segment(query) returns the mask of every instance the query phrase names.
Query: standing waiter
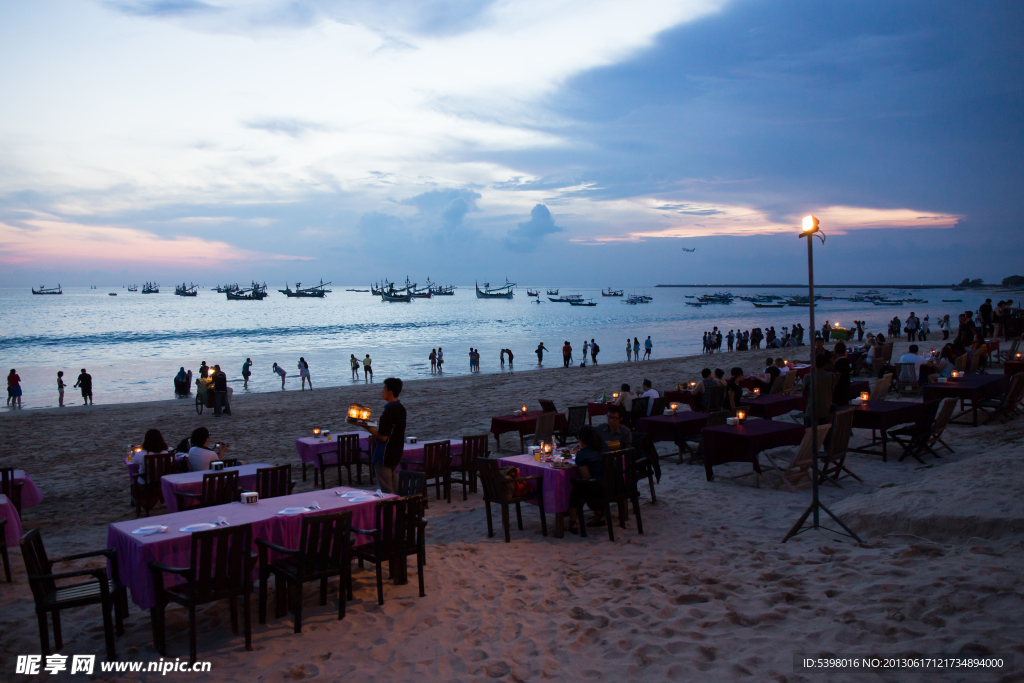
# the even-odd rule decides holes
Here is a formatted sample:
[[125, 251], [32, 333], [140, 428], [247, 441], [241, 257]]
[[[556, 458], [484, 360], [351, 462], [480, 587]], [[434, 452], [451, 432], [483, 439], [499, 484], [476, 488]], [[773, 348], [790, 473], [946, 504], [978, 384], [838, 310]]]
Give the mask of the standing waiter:
[[403, 455], [407, 416], [405, 408], [398, 399], [403, 387], [402, 379], [391, 377], [384, 380], [381, 398], [387, 402], [376, 429], [369, 426], [364, 427], [376, 438], [372, 459], [372, 463], [377, 471], [382, 491], [386, 493], [398, 493], [398, 480], [397, 469]]

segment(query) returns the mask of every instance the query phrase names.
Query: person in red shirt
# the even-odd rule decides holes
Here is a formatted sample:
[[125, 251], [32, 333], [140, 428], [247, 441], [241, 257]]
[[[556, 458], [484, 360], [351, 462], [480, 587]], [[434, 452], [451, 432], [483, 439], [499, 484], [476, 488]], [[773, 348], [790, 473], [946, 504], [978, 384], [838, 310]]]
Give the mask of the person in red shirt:
[[8, 381], [8, 391], [7, 406], [14, 407], [16, 402], [18, 408], [21, 408], [21, 402], [22, 390], [20, 386], [20, 378], [15, 369], [11, 369], [7, 379]]

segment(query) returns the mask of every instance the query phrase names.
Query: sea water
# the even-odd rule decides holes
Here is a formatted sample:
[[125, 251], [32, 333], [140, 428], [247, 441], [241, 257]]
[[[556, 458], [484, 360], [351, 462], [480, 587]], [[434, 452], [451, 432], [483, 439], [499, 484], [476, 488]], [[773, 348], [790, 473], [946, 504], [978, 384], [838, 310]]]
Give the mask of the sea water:
[[[731, 305], [688, 306], [684, 303], [713, 290], [686, 288], [637, 288], [626, 292], [654, 297], [649, 304], [628, 305], [624, 298], [602, 297], [600, 290], [558, 286], [562, 295], [579, 294], [598, 303], [592, 308], [549, 302], [542, 285], [539, 305], [520, 286], [511, 300], [477, 299], [472, 285], [458, 288], [454, 295], [389, 304], [366, 292], [349, 292], [335, 285], [325, 298], [289, 298], [273, 289], [263, 301], [232, 301], [210, 289], [201, 289], [197, 297], [176, 297], [171, 286], [154, 295], [109, 288], [66, 288], [60, 296], [33, 296], [29, 289], [0, 289], [0, 367], [5, 375], [15, 367], [22, 379], [24, 408], [52, 407], [57, 404], [56, 371], [63, 370], [67, 385], [66, 404], [81, 404], [80, 393], [71, 388], [83, 367], [93, 376], [94, 397], [98, 404], [173, 399], [173, 377], [181, 366], [197, 375], [200, 363], [220, 364], [236, 392], [242, 391], [241, 365], [247, 357], [253, 360], [248, 392], [280, 391], [280, 378], [271, 371], [274, 361], [287, 370], [287, 390], [299, 389], [298, 357], [307, 360], [315, 388], [352, 383], [349, 358], [370, 355], [376, 383], [391, 375], [409, 379], [430, 377], [430, 350], [444, 348], [444, 376], [469, 374], [469, 348], [479, 349], [481, 373], [509, 372], [499, 364], [500, 349], [513, 349], [515, 370], [539, 368], [535, 348], [545, 343], [544, 367], [562, 367], [561, 347], [568, 339], [574, 350], [575, 365], [580, 364], [583, 341], [597, 340], [600, 364], [626, 361], [626, 340], [653, 341], [653, 359], [701, 353], [703, 331], [774, 326], [778, 334], [798, 322], [808, 328], [808, 307], [765, 309], [737, 299]], [[868, 331], [885, 331], [893, 315], [905, 319], [913, 309], [920, 318], [930, 315], [932, 332], [925, 349], [938, 345], [940, 316], [974, 310], [990, 293], [929, 289], [898, 294], [882, 289], [890, 298], [921, 298], [929, 302], [891, 307], [841, 300], [819, 301], [815, 317], [819, 328], [826, 320], [851, 326], [854, 319], [866, 320]], [[806, 290], [731, 288], [733, 295], [806, 295]], [[824, 296], [854, 296], [855, 289], [817, 291]], [[942, 303], [941, 299], [962, 299], [962, 303]]]

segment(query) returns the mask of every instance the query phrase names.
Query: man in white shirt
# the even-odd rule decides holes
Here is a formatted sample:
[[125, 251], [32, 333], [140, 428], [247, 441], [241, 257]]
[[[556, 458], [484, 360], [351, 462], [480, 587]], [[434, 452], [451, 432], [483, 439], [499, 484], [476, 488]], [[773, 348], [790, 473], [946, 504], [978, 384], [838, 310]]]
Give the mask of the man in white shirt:
[[655, 390], [653, 390], [651, 381], [648, 379], [644, 379], [642, 383], [642, 387], [645, 392], [641, 394], [641, 398], [647, 397], [648, 399], [647, 415], [650, 416], [654, 401], [656, 399], [660, 397], [659, 393]]
[[[914, 363], [914, 381], [918, 381], [920, 377], [920, 370], [923, 365], [928, 365], [930, 368], [930, 361], [919, 355], [918, 356], [919, 347], [915, 344], [909, 345], [908, 353], [901, 356], [898, 363]], [[910, 377], [900, 377], [901, 380], [908, 381]]]
[[210, 439], [210, 434], [207, 428], [201, 427], [194, 430], [190, 438], [191, 447], [188, 454], [189, 469], [194, 472], [209, 470], [211, 462], [223, 459], [223, 453], [227, 451], [228, 445], [223, 443], [213, 450], [207, 449]]
[[775, 365], [779, 370], [780, 376], [784, 376], [788, 373], [789, 369], [787, 365], [785, 360], [781, 358], [775, 358]]

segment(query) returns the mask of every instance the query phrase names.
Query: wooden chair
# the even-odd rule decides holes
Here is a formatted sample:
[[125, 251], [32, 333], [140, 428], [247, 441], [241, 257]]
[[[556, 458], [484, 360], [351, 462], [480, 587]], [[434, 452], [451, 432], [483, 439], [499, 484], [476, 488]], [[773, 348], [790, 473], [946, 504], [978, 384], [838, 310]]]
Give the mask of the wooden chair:
[[2, 563], [6, 580], [9, 583], [13, 582], [10, 568], [8, 550], [6, 536], [6, 526], [9, 521], [5, 518], [0, 519], [0, 560]]
[[[770, 451], [765, 451], [763, 454], [770, 464], [772, 469], [780, 475], [780, 484], [784, 484], [791, 492], [812, 484], [811, 468], [814, 455], [812, 448], [812, 427], [805, 429], [804, 436], [797, 450], [793, 453], [790, 461], [783, 466]], [[816, 426], [817, 434], [816, 440], [818, 448], [822, 447], [825, 437], [831, 429], [831, 424]]]
[[955, 360], [954, 366], [954, 370], [958, 372], [964, 372], [968, 358], [968, 354], [964, 353]]
[[208, 472], [203, 475], [201, 492], [197, 494], [175, 491], [179, 511], [191, 508], [200, 508], [230, 503], [237, 499], [239, 495], [238, 483], [239, 479], [239, 473], [237, 469]]
[[[551, 412], [546, 412], [537, 417], [535, 429], [533, 436], [532, 445], [537, 445], [543, 442], [552, 442], [554, 435], [554, 427], [557, 413]], [[525, 446], [523, 450], [525, 453]]]
[[[636, 433], [633, 437], [633, 445], [635, 449], [633, 481], [637, 483], [643, 479], [647, 479], [653, 504], [657, 502], [655, 490], [655, 465], [659, 456], [652, 440], [648, 434]], [[658, 470], [660, 473], [660, 464]]]
[[892, 378], [892, 373], [887, 373], [877, 380], [873, 386], [869, 400], [874, 401], [880, 401], [884, 400], [888, 394]]
[[920, 456], [925, 452], [929, 452], [938, 459], [939, 455], [929, 446], [929, 439], [934, 429], [936, 417], [941, 400], [937, 399], [923, 403], [922, 412], [918, 421], [914, 424], [888, 431], [888, 436], [902, 446], [903, 452], [898, 461], [902, 461], [909, 456], [914, 457], [919, 463], [924, 464]]
[[502, 474], [496, 459], [480, 459], [477, 463], [483, 490], [489, 539], [494, 536], [491, 508], [491, 504], [499, 504], [502, 510], [502, 521], [506, 543], [510, 542], [510, 526], [509, 505], [515, 505], [519, 531], [523, 529], [521, 502], [536, 501], [540, 512], [542, 535], [547, 537], [547, 530], [543, 496], [543, 478], [539, 476], [520, 477], [519, 480], [533, 481], [536, 485], [530, 493], [516, 497], [510, 489], [509, 481]]
[[15, 480], [14, 475], [15, 471], [13, 467], [4, 467], [0, 469], [0, 493], [4, 494], [11, 500], [20, 516], [22, 513], [22, 494], [23, 482]]
[[936, 448], [936, 444], [941, 444], [941, 446], [953, 454], [953, 449], [946, 444], [942, 438], [943, 433], [949, 422], [955, 409], [957, 402], [957, 398], [945, 398], [938, 411], [932, 433], [928, 440], [929, 447]]
[[[229, 600], [232, 632], [238, 634], [238, 614], [236, 598], [242, 598], [245, 648], [252, 651], [250, 599], [255, 558], [251, 552], [252, 540], [252, 524], [244, 524], [191, 533], [190, 563], [189, 567], [173, 567], [156, 562], [149, 562], [156, 594], [156, 604], [151, 610], [154, 645], [162, 656], [167, 657], [166, 645], [165, 610], [170, 601], [188, 608], [189, 621], [190, 663], [194, 663], [197, 656], [197, 633], [196, 606], [222, 600]], [[164, 585], [164, 573], [182, 578], [185, 582], [168, 586]]]
[[238, 458], [222, 458], [221, 461], [223, 462], [224, 468], [230, 468], [238, 466]]
[[435, 443], [428, 443], [424, 445], [424, 455], [423, 468], [426, 484], [428, 488], [432, 479], [434, 483], [437, 500], [442, 498], [442, 487], [446, 501], [451, 504], [451, 452], [449, 439]]
[[398, 492], [399, 497], [419, 496], [422, 497], [426, 506], [427, 498], [425, 476], [422, 471], [402, 470], [399, 471]]
[[567, 425], [566, 429], [555, 433], [560, 445], [565, 446], [569, 439], [578, 440], [577, 436], [580, 428], [586, 423], [587, 417], [587, 406], [575, 406], [567, 408]]
[[353, 552], [362, 569], [364, 561], [372, 562], [376, 569], [378, 604], [384, 605], [382, 567], [385, 562], [389, 563], [389, 574], [396, 585], [407, 584], [407, 557], [416, 555], [420, 598], [425, 596], [423, 568], [426, 564], [425, 545], [425, 531], [424, 506], [422, 498], [414, 496], [383, 500], [378, 503], [375, 518], [377, 524], [374, 530], [352, 529], [353, 532], [372, 536], [372, 542], [354, 547]]
[[462, 449], [460, 457], [460, 464], [450, 466], [449, 485], [461, 484], [463, 492], [463, 500], [467, 500], [467, 491], [476, 493], [477, 489], [477, 481], [476, 464], [478, 458], [485, 458], [489, 456], [488, 434], [468, 436], [462, 438]]
[[[82, 553], [52, 559], [48, 558], [39, 530], [32, 528], [21, 537], [20, 546], [34, 600], [39, 629], [42, 656], [46, 658], [51, 652], [48, 635], [47, 614], [52, 614], [55, 650], [63, 648], [60, 611], [82, 606], [100, 604], [102, 610], [107, 661], [116, 660], [115, 635], [124, 635], [123, 621], [128, 612], [126, 587], [120, 582], [118, 560], [116, 548]], [[55, 573], [52, 568], [56, 564], [79, 560], [94, 557], [105, 557], [105, 566]], [[89, 579], [65, 585], [57, 584], [70, 579]]]
[[897, 391], [899, 396], [907, 395], [907, 388], [911, 389], [909, 395], [915, 395], [920, 392], [920, 387], [915, 363], [912, 362], [908, 363], [896, 363]]
[[780, 374], [779, 376], [774, 379], [770, 388], [769, 393], [771, 395], [775, 395], [782, 394], [786, 380], [785, 377]]
[[155, 504], [164, 502], [161, 484], [161, 478], [165, 475], [176, 473], [178, 469], [178, 464], [172, 453], [154, 453], [144, 455], [143, 482], [136, 478], [132, 485], [132, 496], [135, 502], [137, 518], [144, 509], [147, 517]]
[[881, 360], [885, 363], [891, 363], [893, 352], [894, 346], [894, 342], [887, 342], [884, 346], [882, 350], [882, 355]]
[[797, 377], [797, 373], [793, 370], [789, 370], [784, 377], [784, 384], [781, 393], [785, 395], [791, 395], [795, 389]]
[[999, 350], [995, 355], [998, 362], [1003, 362], [1014, 359], [1020, 347], [1021, 341], [1021, 337], [1017, 337], [1012, 340], [1008, 348]]
[[973, 374], [983, 371], [980, 370], [983, 356], [980, 352], [975, 352], [971, 354], [969, 370], [968, 371], [969, 373]]
[[[634, 449], [630, 448], [602, 454], [604, 472], [602, 479], [579, 479], [573, 480], [573, 486], [578, 486], [577, 482], [600, 482], [603, 491], [601, 497], [586, 501], [593, 508], [603, 508], [610, 541], [614, 541], [614, 526], [611, 514], [611, 504], [616, 504], [618, 511], [618, 519], [620, 528], [626, 529], [627, 507], [631, 501], [636, 519], [638, 533], [643, 536], [643, 529], [640, 509], [638, 488], [633, 475], [635, 471], [634, 456]], [[587, 536], [586, 525], [583, 520], [583, 510], [579, 509], [578, 513], [580, 520], [580, 531], [582, 538]]]
[[256, 473], [257, 484], [256, 489], [260, 500], [289, 495], [293, 492], [295, 484], [291, 479], [291, 468], [289, 464], [265, 468], [257, 468]]
[[321, 490], [326, 487], [325, 479], [326, 467], [332, 466], [324, 462], [324, 456], [333, 454], [335, 458], [334, 466], [337, 472], [339, 486], [343, 484], [341, 471], [344, 466], [348, 475], [348, 484], [352, 486], [352, 467], [355, 466], [357, 470], [357, 480], [361, 485], [361, 466], [359, 440], [358, 434], [344, 434], [336, 436], [337, 444], [336, 450], [317, 453], [317, 463], [314, 472], [314, 484], [317, 480], [317, 472], [320, 473]]
[[663, 397], [659, 397], [652, 400], [650, 412], [648, 416], [659, 416], [663, 415], [669, 403], [667, 399]]
[[[286, 548], [260, 538], [254, 540], [258, 548], [260, 573], [259, 606], [259, 624], [266, 624], [269, 575], [274, 574], [276, 603], [275, 618], [281, 618], [286, 611], [290, 586], [294, 619], [294, 633], [301, 633], [303, 585], [316, 580], [320, 585], [320, 606], [326, 605], [329, 580], [336, 576], [339, 580], [339, 621], [345, 617], [346, 596], [352, 600], [351, 565], [351, 529], [353, 512], [350, 511], [302, 516], [299, 548]], [[271, 551], [285, 556], [271, 562], [268, 557]]]
[[977, 406], [986, 415], [986, 422], [996, 420], [1005, 421], [1019, 416], [1020, 412], [1017, 407], [1024, 396], [1024, 373], [1015, 373], [1011, 378], [1007, 389], [1001, 397], [980, 401]]
[[708, 395], [708, 413], [718, 412], [722, 410], [726, 392], [725, 387], [720, 385], [707, 389]]
[[822, 458], [822, 465], [819, 475], [819, 483], [831, 482], [839, 486], [839, 480], [848, 477], [852, 477], [859, 481], [864, 482], [861, 478], [846, 467], [845, 463], [852, 431], [854, 419], [854, 410], [850, 407], [834, 413], [829, 443], [825, 454]]
[[[688, 464], [704, 464], [704, 454], [703, 431], [695, 436], [692, 440], [696, 445], [691, 454]], [[733, 416], [731, 411], [716, 411], [709, 414], [709, 418], [706, 427], [720, 426], [725, 425], [728, 418]], [[682, 453], [680, 450], [679, 460], [682, 465]]]
[[557, 409], [553, 401], [548, 399], [538, 399], [538, 402], [544, 412], [557, 412]]
[[639, 397], [633, 399], [631, 409], [626, 415], [624, 421], [627, 427], [632, 431], [637, 431], [639, 420], [647, 416], [650, 397]]

